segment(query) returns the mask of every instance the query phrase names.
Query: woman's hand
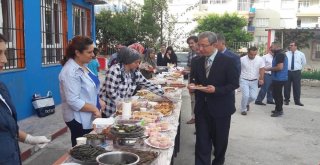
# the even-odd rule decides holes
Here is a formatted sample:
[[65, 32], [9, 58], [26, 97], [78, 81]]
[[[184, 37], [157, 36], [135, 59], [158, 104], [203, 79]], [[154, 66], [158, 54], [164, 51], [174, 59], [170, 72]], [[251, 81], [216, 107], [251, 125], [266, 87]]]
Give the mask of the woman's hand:
[[93, 116], [96, 118], [101, 118], [102, 117], [101, 113], [97, 108], [97, 110], [93, 112]]
[[106, 104], [104, 100], [103, 102], [103, 100], [99, 98], [99, 102], [101, 107], [101, 112], [105, 112], [106, 108]]
[[167, 58], [170, 59], [170, 54], [168, 53], [166, 53]]

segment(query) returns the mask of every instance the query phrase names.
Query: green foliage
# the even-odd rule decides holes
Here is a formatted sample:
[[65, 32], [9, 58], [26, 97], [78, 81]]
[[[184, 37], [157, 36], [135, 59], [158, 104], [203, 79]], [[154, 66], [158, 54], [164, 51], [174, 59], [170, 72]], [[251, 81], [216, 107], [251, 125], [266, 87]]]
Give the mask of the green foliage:
[[304, 48], [308, 48], [310, 47], [309, 42], [310, 39], [314, 37], [314, 32], [307, 30], [297, 29], [287, 30], [288, 29], [284, 30], [276, 31], [275, 35], [276, 37], [275, 41], [282, 41], [282, 32], [283, 34], [283, 46], [285, 50], [288, 46], [289, 46], [290, 42], [294, 41], [298, 44], [298, 48], [300, 49]]
[[117, 43], [130, 44], [128, 43], [139, 42], [143, 44], [147, 47], [154, 47], [156, 42], [158, 41], [161, 36], [163, 27], [166, 22], [161, 22], [161, 18], [167, 18], [163, 15], [167, 13], [167, 0], [145, 0], [144, 5], [140, 6], [134, 2], [130, 4], [126, 4], [128, 7], [128, 11], [119, 12], [115, 12], [103, 10], [98, 14], [96, 16], [96, 29], [97, 39], [101, 45], [105, 45], [102, 47], [106, 47], [106, 45], [113, 45]]
[[246, 31], [242, 29], [246, 26], [247, 26], [247, 21], [246, 19], [242, 17], [238, 17], [235, 13], [231, 14], [225, 13], [224, 15], [212, 14], [210, 14], [202, 18], [198, 19], [198, 25], [194, 31], [195, 32], [211, 31], [214, 32], [219, 33], [223, 33], [226, 39], [227, 45], [232, 43], [235, 42], [249, 42], [253, 40], [253, 36], [249, 33]]
[[144, 0], [144, 5], [141, 10], [141, 14], [140, 27], [140, 33], [139, 31], [140, 40], [143, 41], [145, 45], [149, 47], [153, 47], [155, 43], [161, 35], [161, 17], [161, 13], [164, 9], [166, 5], [166, 1], [158, 0]]
[[320, 80], [320, 71], [318, 70], [309, 70], [307, 71], [303, 71], [301, 75], [302, 77], [302, 79], [309, 79]]
[[125, 12], [119, 12], [113, 13], [109, 11], [104, 10], [99, 13], [101, 14], [96, 15], [96, 30], [97, 38], [100, 42], [102, 44], [109, 44], [124, 43], [131, 42], [137, 40], [138, 32], [138, 25], [135, 21], [137, 18], [137, 14], [133, 11], [132, 10], [124, 13]]

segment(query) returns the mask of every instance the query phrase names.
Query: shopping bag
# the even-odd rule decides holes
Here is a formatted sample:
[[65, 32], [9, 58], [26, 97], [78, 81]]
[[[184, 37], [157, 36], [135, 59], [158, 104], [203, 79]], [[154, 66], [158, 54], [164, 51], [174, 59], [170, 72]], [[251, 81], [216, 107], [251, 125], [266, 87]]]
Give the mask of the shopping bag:
[[53, 99], [51, 91], [48, 91], [46, 96], [41, 97], [43, 96], [36, 94], [34, 94], [32, 98], [32, 102], [33, 106], [39, 117], [44, 117], [49, 115], [55, 113], [55, 108], [54, 99]]

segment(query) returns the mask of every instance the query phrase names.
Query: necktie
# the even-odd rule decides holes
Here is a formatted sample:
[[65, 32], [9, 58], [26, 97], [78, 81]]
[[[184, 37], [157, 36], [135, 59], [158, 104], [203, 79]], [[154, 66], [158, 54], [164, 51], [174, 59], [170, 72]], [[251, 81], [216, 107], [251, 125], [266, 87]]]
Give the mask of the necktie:
[[210, 72], [211, 64], [211, 60], [212, 59], [208, 58], [206, 60], [206, 67], [205, 65], [206, 73], [206, 74], [207, 79]]
[[294, 52], [292, 52], [292, 56], [291, 65], [291, 70], [294, 70]]

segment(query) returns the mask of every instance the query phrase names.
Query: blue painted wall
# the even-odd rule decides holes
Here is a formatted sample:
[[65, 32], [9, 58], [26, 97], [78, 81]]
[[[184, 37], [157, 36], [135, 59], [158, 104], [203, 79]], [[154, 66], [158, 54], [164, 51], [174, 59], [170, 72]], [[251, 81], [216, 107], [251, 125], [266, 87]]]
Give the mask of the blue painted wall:
[[[17, 110], [19, 120], [30, 116], [34, 114], [35, 112], [32, 106], [31, 100], [34, 93], [38, 93], [45, 96], [48, 90], [52, 91], [53, 95], [56, 105], [61, 103], [60, 95], [59, 90], [59, 86], [58, 75], [61, 69], [61, 65], [59, 64], [46, 66], [42, 66], [41, 61], [41, 46], [40, 19], [41, 21], [40, 12], [40, 1], [30, 0], [24, 0], [24, 7], [25, 49], [25, 53], [26, 67], [23, 69], [11, 71], [7, 71], [0, 73], [0, 81], [4, 82], [7, 86], [10, 92], [12, 98]], [[68, 34], [68, 40], [72, 39], [73, 35], [72, 16], [72, 4], [77, 5], [91, 10], [93, 9], [93, 6], [87, 3], [83, 0], [67, 0]], [[95, 42], [95, 36], [94, 15], [92, 11], [92, 37]]]

